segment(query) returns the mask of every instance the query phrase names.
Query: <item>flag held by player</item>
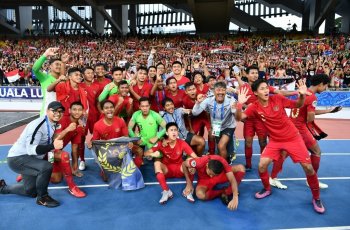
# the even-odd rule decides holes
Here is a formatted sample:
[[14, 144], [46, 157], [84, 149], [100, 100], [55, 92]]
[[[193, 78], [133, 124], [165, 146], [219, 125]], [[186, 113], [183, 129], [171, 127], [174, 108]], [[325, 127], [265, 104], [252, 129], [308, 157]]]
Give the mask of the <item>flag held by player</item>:
[[113, 140], [105, 141], [93, 141], [93, 149], [95, 153], [94, 156], [100, 167], [108, 178], [109, 183], [109, 187], [114, 188], [120, 188], [123, 190], [134, 190], [139, 189], [144, 187], [144, 183], [143, 178], [141, 173], [134, 163], [131, 156], [131, 152], [127, 145], [128, 142], [135, 141], [130, 138], [124, 138], [122, 139], [118, 138]]

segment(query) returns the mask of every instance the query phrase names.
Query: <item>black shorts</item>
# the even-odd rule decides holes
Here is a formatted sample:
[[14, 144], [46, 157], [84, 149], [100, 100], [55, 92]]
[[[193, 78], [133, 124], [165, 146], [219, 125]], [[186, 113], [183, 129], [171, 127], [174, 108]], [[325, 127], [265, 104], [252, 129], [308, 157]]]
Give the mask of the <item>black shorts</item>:
[[220, 136], [219, 137], [215, 137], [216, 143], [218, 144], [223, 134], [224, 135], [225, 135], [229, 137], [229, 141], [227, 145], [227, 150], [228, 154], [230, 154], [234, 152], [234, 138], [233, 138], [234, 136], [235, 128], [227, 128], [225, 129], [220, 132]]
[[191, 145], [191, 142], [195, 134], [194, 134], [190, 132], [189, 131], [186, 137], [185, 142], [189, 145]]

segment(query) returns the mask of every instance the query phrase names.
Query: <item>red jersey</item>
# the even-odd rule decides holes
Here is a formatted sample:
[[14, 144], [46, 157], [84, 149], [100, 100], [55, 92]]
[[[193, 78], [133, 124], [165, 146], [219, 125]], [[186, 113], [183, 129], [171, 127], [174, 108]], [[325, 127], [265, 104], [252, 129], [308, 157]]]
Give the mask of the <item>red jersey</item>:
[[173, 95], [171, 91], [167, 90], [169, 91], [166, 91], [166, 97], [172, 99], [174, 103], [175, 108], [179, 108], [183, 107], [183, 100], [186, 95], [184, 91], [182, 90], [177, 90], [177, 91], [176, 95]]
[[195, 168], [197, 172], [198, 178], [200, 180], [211, 179], [211, 177], [207, 174], [206, 170], [208, 162], [211, 160], [217, 160], [221, 162], [223, 164], [224, 168], [223, 172], [221, 173], [227, 173], [232, 172], [232, 167], [228, 164], [226, 160], [220, 156], [216, 155], [207, 155], [197, 158], [191, 159], [189, 162], [190, 167]]
[[177, 82], [177, 87], [180, 89], [184, 90], [184, 86], [187, 82], [191, 82], [190, 81], [187, 77], [183, 76], [182, 75], [181, 79], [177, 80], [176, 78]]
[[[152, 88], [152, 85], [148, 83], [145, 82], [143, 86], [140, 89], [139, 86], [137, 84], [132, 87], [135, 93], [136, 93], [141, 97], [150, 97], [150, 93]], [[139, 101], [134, 98], [133, 105], [134, 112], [135, 111], [139, 110]]]
[[156, 145], [152, 147], [152, 152], [159, 151], [163, 154], [162, 160], [161, 158], [162, 163], [167, 165], [170, 164], [181, 164], [183, 161], [182, 156], [184, 151], [189, 157], [192, 153], [194, 153], [190, 146], [183, 140], [181, 139], [177, 139], [175, 145], [172, 149], [169, 144], [163, 148], [162, 141], [159, 141]]
[[[129, 102], [129, 98], [130, 98], [129, 96], [125, 96], [123, 99], [124, 99], [121, 106], [119, 107], [118, 111], [115, 112], [115, 113], [118, 117], [123, 110], [124, 109], [128, 110], [132, 106]], [[119, 94], [115, 94], [111, 96], [107, 99], [111, 101], [116, 105], [117, 105], [118, 101], [121, 96]]]
[[164, 110], [162, 106], [162, 102], [166, 96], [165, 95], [165, 90], [163, 89], [161, 90], [156, 90], [154, 95], [150, 97], [151, 105], [150, 109], [156, 112], [162, 111]]
[[297, 136], [299, 132], [290, 119], [286, 116], [285, 108], [296, 108], [296, 101], [291, 100], [284, 97], [281, 95], [277, 94], [272, 96], [269, 96], [268, 105], [265, 107], [258, 102], [260, 101], [256, 101], [249, 105], [247, 109], [243, 112], [250, 118], [255, 118], [261, 120], [266, 128], [268, 132], [268, 136], [274, 141], [279, 142], [287, 142]]
[[65, 109], [64, 115], [69, 117], [69, 109], [71, 104], [78, 101], [82, 103], [83, 105], [84, 110], [87, 110], [88, 108], [87, 93], [84, 88], [80, 86], [80, 84], [79, 83], [78, 89], [73, 89], [69, 81], [65, 82], [62, 82], [56, 85], [55, 89], [56, 91], [56, 95], [57, 101], [58, 101], [62, 104]]
[[114, 117], [113, 120], [112, 125], [107, 125], [104, 120], [104, 118], [100, 119], [99, 121], [95, 123], [93, 132], [93, 136], [91, 140], [107, 140], [124, 136], [128, 136], [128, 130], [126, 125], [123, 119], [118, 117]]
[[[70, 142], [73, 144], [79, 144], [82, 142], [82, 138], [84, 135], [84, 128], [80, 126], [76, 126], [78, 127], [74, 130], [69, 132], [64, 136], [63, 141], [63, 147], [64, 147]], [[63, 116], [58, 123], [58, 125], [55, 131], [55, 134], [59, 134], [69, 126], [74, 121], [71, 121], [70, 116]]]
[[111, 82], [111, 80], [107, 78], [104, 77], [102, 81], [100, 82], [96, 79], [93, 81], [95, 82], [99, 85], [100, 91], [101, 92], [102, 92], [105, 86]]
[[[192, 100], [188, 95], [185, 95], [184, 99], [183, 97], [183, 107], [186, 109], [193, 109], [193, 108], [195, 104], [195, 100]], [[197, 116], [191, 116], [191, 120], [192, 122], [196, 122], [197, 119], [208, 119], [208, 116], [204, 110], [202, 113], [201, 113]]]
[[198, 94], [202, 94], [206, 95], [209, 90], [209, 86], [207, 84], [203, 84], [203, 88], [201, 89], [200, 90], [199, 85], [196, 85], [197, 93]]
[[87, 98], [89, 105], [89, 114], [92, 114], [90, 115], [95, 116], [98, 112], [97, 105], [98, 101], [98, 97], [101, 92], [100, 90], [100, 86], [98, 83], [94, 82], [93, 83], [89, 85], [85, 83], [82, 83], [80, 84], [82, 88], [84, 88], [87, 93]]
[[305, 127], [307, 122], [307, 116], [308, 112], [314, 112], [316, 109], [317, 102], [317, 98], [315, 94], [310, 90], [307, 91], [311, 93], [311, 95], [306, 95], [305, 101], [303, 106], [300, 108], [295, 108], [291, 110], [291, 114], [290, 117], [292, 121], [299, 130], [299, 127]]
[[[254, 93], [251, 88], [251, 85], [249, 83], [245, 83], [242, 87], [243, 88], [241, 89], [246, 88], [248, 89], [247, 96], [251, 96], [250, 97], [246, 103], [248, 105], [256, 101], [257, 101], [257, 97]], [[270, 86], [269, 85], [269, 89], [270, 93], [274, 93], [275, 89], [274, 87]]]

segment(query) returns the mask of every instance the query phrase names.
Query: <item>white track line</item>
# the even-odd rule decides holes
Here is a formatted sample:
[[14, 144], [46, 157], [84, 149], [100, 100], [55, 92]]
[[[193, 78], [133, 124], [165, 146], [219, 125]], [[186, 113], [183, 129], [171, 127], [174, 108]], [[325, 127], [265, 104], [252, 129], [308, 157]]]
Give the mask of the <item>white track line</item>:
[[[350, 177], [321, 177], [318, 179], [323, 180], [350, 180]], [[107, 184], [99, 184], [95, 185], [81, 185], [77, 187], [84, 188], [91, 188], [106, 187], [110, 186]], [[306, 180], [306, 178], [279, 178], [280, 181], [299, 181]], [[67, 186], [55, 186], [47, 188], [51, 190], [63, 189], [67, 189], [69, 187]], [[244, 179], [241, 181], [246, 182], [259, 182], [262, 180], [258, 179]], [[186, 181], [174, 181], [172, 182], [167, 182], [167, 184], [186, 184]], [[157, 185], [160, 183], [156, 182], [146, 182], [143, 184], [148, 185]], [[198, 182], [196, 181], [192, 182], [196, 184]]]
[[11, 125], [18, 123], [27, 119], [32, 118], [36, 116], [38, 116], [38, 114], [35, 114], [35, 115], [27, 117], [28, 118], [24, 118], [20, 120], [7, 124], [0, 127], [0, 128], [4, 128]]

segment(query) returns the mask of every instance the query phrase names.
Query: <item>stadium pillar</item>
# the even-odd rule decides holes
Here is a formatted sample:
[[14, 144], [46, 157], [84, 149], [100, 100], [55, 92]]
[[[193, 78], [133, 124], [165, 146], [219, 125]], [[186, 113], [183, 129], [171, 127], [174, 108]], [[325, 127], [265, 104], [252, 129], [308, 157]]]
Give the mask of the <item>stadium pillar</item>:
[[229, 25], [230, 21], [232, 8], [234, 7], [234, 0], [224, 0], [202, 1], [188, 0], [188, 3], [191, 9], [197, 33], [201, 34], [214, 33], [212, 32], [219, 33], [228, 33], [229, 29]]
[[93, 27], [96, 31], [97, 34], [99, 34], [103, 35], [104, 33], [104, 28], [105, 20], [102, 14], [96, 10], [94, 8], [92, 11], [92, 17]]
[[23, 35], [25, 34], [26, 30], [29, 30], [26, 32], [30, 32], [32, 28], [32, 7], [30, 6], [18, 6], [20, 7], [16, 7], [15, 11], [16, 17], [16, 23], [17, 27], [20, 31], [20, 34]]
[[350, 15], [344, 15], [343, 17], [342, 15], [341, 24], [341, 29], [340, 29], [342, 33], [349, 33], [350, 31]]
[[326, 17], [325, 24], [325, 33], [332, 33], [334, 29], [335, 25], [335, 10], [332, 10], [328, 16]]
[[129, 13], [128, 17], [129, 15], [130, 25], [130, 33], [133, 34], [137, 34], [137, 29], [136, 31], [137, 25], [136, 26], [137, 14], [137, 5], [133, 4], [129, 5]]
[[[122, 5], [115, 8], [113, 8], [112, 11], [112, 17], [116, 22], [119, 27], [120, 27], [122, 31], [122, 35], [126, 35], [128, 32], [128, 6], [126, 5]], [[118, 34], [119, 32], [112, 28], [113, 34]]]

